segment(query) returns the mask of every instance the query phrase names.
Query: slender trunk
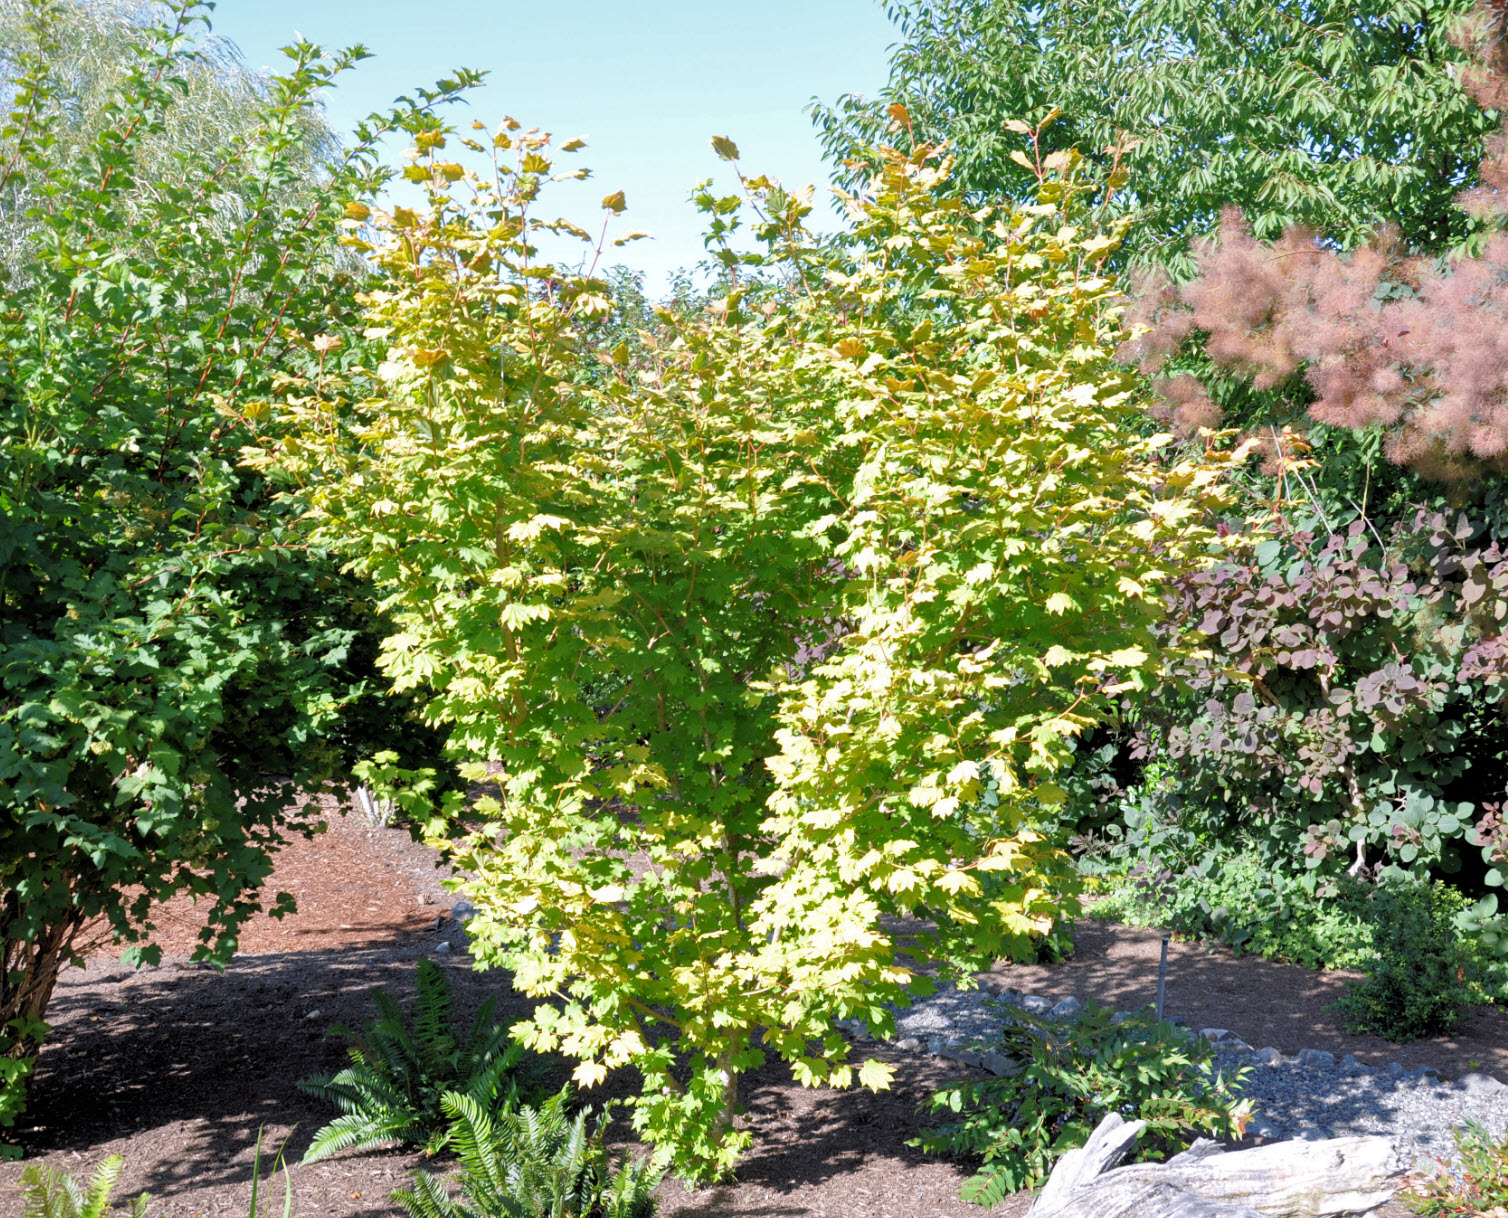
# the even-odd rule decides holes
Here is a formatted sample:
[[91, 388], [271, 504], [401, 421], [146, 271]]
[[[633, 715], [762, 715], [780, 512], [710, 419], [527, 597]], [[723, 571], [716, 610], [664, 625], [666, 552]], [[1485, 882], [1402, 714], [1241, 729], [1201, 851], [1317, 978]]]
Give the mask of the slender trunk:
[[[4, 1044], [4, 1056], [19, 1059], [34, 1056], [40, 1045], [40, 1037], [34, 1034], [34, 1021], [40, 1021], [45, 1014], [62, 967], [72, 959], [74, 941], [85, 920], [81, 911], [71, 910], [62, 920], [44, 925], [39, 934], [28, 940], [5, 937], [0, 983], [0, 1044]], [[19, 919], [16, 894], [9, 894], [5, 902], [7, 917], [0, 933], [8, 932]], [[20, 1021], [22, 1026], [19, 1032], [12, 1028], [12, 1021]]]
[[723, 1105], [715, 1130], [715, 1137], [719, 1142], [733, 1131], [734, 1123], [738, 1113], [738, 1089], [740, 1074], [733, 1066], [733, 1057], [740, 1051], [743, 1033], [738, 1033], [728, 1049], [718, 1056], [718, 1067], [724, 1077]]

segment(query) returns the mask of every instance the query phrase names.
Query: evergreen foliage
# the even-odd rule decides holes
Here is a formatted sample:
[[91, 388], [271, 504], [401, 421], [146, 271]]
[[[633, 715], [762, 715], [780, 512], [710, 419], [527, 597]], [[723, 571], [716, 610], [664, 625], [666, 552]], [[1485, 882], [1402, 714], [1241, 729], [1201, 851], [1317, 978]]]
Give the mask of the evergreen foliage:
[[451, 1141], [461, 1160], [460, 1200], [429, 1172], [414, 1172], [410, 1189], [395, 1191], [392, 1196], [412, 1218], [652, 1218], [659, 1206], [654, 1192], [662, 1176], [645, 1161], [616, 1158], [605, 1149], [604, 1137], [609, 1115], [606, 1111], [593, 1122], [590, 1108], [568, 1117], [569, 1087], [535, 1107], [526, 1106], [493, 1113], [466, 1096], [447, 1095], [444, 1108], [454, 1125]]
[[1377, 906], [1375, 957], [1367, 962], [1367, 979], [1353, 984], [1340, 1004], [1348, 1032], [1373, 1034], [1398, 1043], [1451, 1033], [1471, 996], [1465, 972], [1472, 962], [1453, 925], [1459, 898], [1439, 882], [1419, 886], [1416, 892], [1400, 892], [1395, 886], [1380, 886], [1367, 898]]
[[509, 1032], [496, 1018], [496, 997], [489, 996], [479, 1007], [463, 1039], [453, 1028], [450, 982], [443, 968], [425, 957], [416, 966], [413, 1016], [409, 1021], [391, 992], [378, 988], [372, 995], [379, 1016], [357, 1033], [337, 1024], [329, 1033], [349, 1039], [350, 1066], [333, 1075], [322, 1075], [299, 1081], [300, 1089], [339, 1108], [344, 1114], [317, 1132], [303, 1160], [307, 1164], [347, 1149], [362, 1150], [393, 1142], [412, 1143], [431, 1156], [448, 1146], [452, 1133], [443, 1106], [444, 1097], [455, 1092], [487, 1112], [511, 1111], [522, 1097], [532, 1099], [543, 1065], [509, 1037]]
[[124, 1211], [116, 1209], [111, 1203], [111, 1195], [123, 1171], [125, 1160], [121, 1155], [112, 1155], [102, 1160], [86, 1184], [58, 1169], [32, 1163], [23, 1169], [20, 1179], [23, 1218], [121, 1218], [146, 1218], [150, 1195], [143, 1194], [127, 1202]]
[[[125, 1210], [116, 1209], [111, 1202], [111, 1196], [124, 1168], [124, 1157], [112, 1154], [100, 1163], [87, 1183], [83, 1183], [68, 1173], [39, 1164], [30, 1164], [20, 1173], [19, 1186], [22, 1203], [21, 1218], [147, 1218], [152, 1195], [145, 1192], [126, 1202]], [[247, 1218], [268, 1218], [266, 1210], [258, 1205], [264, 1180], [262, 1173], [262, 1132], [259, 1128], [255, 1147]], [[284, 1176], [282, 1218], [292, 1218], [292, 1182], [280, 1147], [268, 1175], [269, 1181], [281, 1168]]]

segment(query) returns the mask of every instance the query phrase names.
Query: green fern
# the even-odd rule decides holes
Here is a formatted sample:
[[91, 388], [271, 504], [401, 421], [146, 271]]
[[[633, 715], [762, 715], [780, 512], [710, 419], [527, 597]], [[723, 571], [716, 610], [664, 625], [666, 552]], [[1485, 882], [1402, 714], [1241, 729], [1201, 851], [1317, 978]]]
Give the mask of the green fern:
[[378, 1018], [357, 1034], [338, 1024], [328, 1034], [347, 1038], [350, 1066], [335, 1074], [314, 1076], [297, 1083], [302, 1090], [335, 1106], [343, 1114], [317, 1132], [302, 1162], [310, 1163], [344, 1150], [364, 1150], [396, 1141], [418, 1146], [427, 1155], [437, 1154], [449, 1144], [452, 1132], [442, 1107], [442, 1097], [451, 1091], [466, 1096], [489, 1111], [505, 1110], [533, 1097], [543, 1070], [543, 1061], [512, 1042], [496, 1015], [496, 998], [483, 1001], [464, 1040], [458, 1041], [453, 1029], [450, 985], [444, 970], [429, 959], [421, 959], [416, 970], [416, 995], [411, 1025], [396, 999], [382, 988], [372, 995]]
[[[115, 1218], [122, 1213], [111, 1206], [110, 1196], [124, 1169], [124, 1157], [114, 1154], [101, 1162], [86, 1186], [64, 1171], [39, 1164], [28, 1165], [21, 1174], [20, 1183], [24, 1218]], [[124, 1218], [145, 1218], [150, 1195], [145, 1193], [126, 1203]]]
[[[123, 1211], [111, 1206], [111, 1195], [122, 1173], [125, 1161], [121, 1155], [112, 1155], [101, 1162], [86, 1186], [64, 1171], [41, 1164], [29, 1164], [21, 1173], [22, 1218], [146, 1218], [151, 1195], [144, 1192], [126, 1203]], [[248, 1218], [264, 1218], [257, 1205], [262, 1181], [262, 1132], [259, 1128], [256, 1143]], [[285, 1186], [282, 1218], [292, 1218], [292, 1181], [279, 1147], [269, 1178], [281, 1168], [284, 1174]]]
[[658, 1209], [655, 1191], [662, 1175], [643, 1160], [613, 1160], [603, 1141], [609, 1114], [605, 1112], [589, 1125], [593, 1113], [587, 1108], [571, 1119], [565, 1110], [571, 1094], [568, 1087], [535, 1108], [529, 1106], [493, 1114], [467, 1096], [452, 1093], [443, 1098], [444, 1110], [453, 1122], [452, 1144], [462, 1162], [459, 1199], [433, 1176], [420, 1170], [411, 1175], [411, 1189], [394, 1191], [392, 1198], [413, 1218], [652, 1218]]

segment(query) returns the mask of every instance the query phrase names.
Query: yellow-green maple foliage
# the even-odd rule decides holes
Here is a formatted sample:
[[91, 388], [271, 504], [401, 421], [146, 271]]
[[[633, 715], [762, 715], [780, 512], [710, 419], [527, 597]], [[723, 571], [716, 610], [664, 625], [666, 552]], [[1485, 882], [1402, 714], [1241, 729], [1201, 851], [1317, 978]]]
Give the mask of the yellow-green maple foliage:
[[[1075, 186], [1049, 181], [1037, 207], [967, 213], [947, 193], [946, 159], [888, 154], [871, 198], [850, 200], [853, 242], [845, 254], [822, 254], [803, 229], [808, 198], [755, 178], [742, 199], [705, 196], [734, 284], [703, 312], [661, 312], [636, 343], [597, 351], [591, 337], [613, 306], [603, 280], [535, 261], [538, 232], [588, 233], [532, 214], [556, 162], [547, 138], [508, 122], [491, 141], [492, 170], [477, 176], [428, 136], [408, 174], [427, 189], [428, 208], [353, 216], [380, 279], [366, 298], [371, 329], [390, 346], [364, 398], [343, 381], [294, 380], [279, 407], [302, 418], [300, 437], [258, 457], [306, 481], [317, 531], [390, 592], [386, 607], [400, 626], [383, 659], [399, 687], [426, 690], [458, 753], [501, 763], [501, 797], [481, 799], [452, 853], [480, 915], [470, 926], [479, 963], [512, 968], [518, 988], [544, 999], [524, 1037], [575, 1057], [585, 1086], [626, 1065], [643, 1076], [634, 1122], [691, 1179], [726, 1173], [749, 1138], [736, 1124], [738, 1077], [776, 1055], [805, 1083], [889, 1085], [888, 1066], [851, 1066], [835, 1017], [893, 1029], [888, 1002], [919, 986], [884, 919], [894, 913], [928, 913], [940, 927], [929, 943], [956, 974], [1028, 944], [1073, 896], [1066, 860], [1039, 830], [1072, 738], [1157, 670], [1158, 584], [1205, 557], [1217, 459], [1166, 460], [1133, 433], [1132, 383], [1109, 362], [1120, 331], [1116, 290], [1097, 270], [1117, 238], [1074, 228]], [[725, 245], [746, 206], [768, 253], [743, 260]], [[430, 826], [437, 841], [457, 823], [455, 806]]]

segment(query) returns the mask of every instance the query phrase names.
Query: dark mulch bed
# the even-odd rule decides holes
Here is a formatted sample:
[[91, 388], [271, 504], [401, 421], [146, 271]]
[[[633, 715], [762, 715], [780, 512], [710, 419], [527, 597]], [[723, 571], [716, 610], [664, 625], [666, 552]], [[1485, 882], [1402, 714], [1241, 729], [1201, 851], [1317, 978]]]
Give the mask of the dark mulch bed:
[[[1498, 1006], [1475, 1007], [1451, 1035], [1396, 1046], [1375, 1036], [1349, 1036], [1333, 1006], [1359, 972], [1319, 972], [1251, 957], [1237, 957], [1227, 949], [1188, 942], [1169, 944], [1169, 967], [1165, 1010], [1185, 1018], [1193, 1028], [1213, 1026], [1230, 1029], [1255, 1047], [1273, 1046], [1290, 1055], [1305, 1046], [1352, 1054], [1366, 1064], [1382, 1066], [1395, 1059], [1407, 1067], [1430, 1066], [1452, 1079], [1474, 1070], [1484, 1070], [1508, 1081], [1508, 1010]], [[998, 965], [981, 979], [986, 984], [1059, 997], [1090, 996], [1124, 1010], [1155, 1002], [1161, 937], [1158, 931], [1085, 919], [1075, 928], [1076, 958], [1053, 966]]]
[[[223, 974], [185, 960], [198, 928], [191, 907], [177, 904], [162, 921], [170, 956], [161, 967], [134, 973], [106, 957], [63, 977], [50, 1016], [56, 1031], [43, 1053], [21, 1138], [31, 1156], [82, 1176], [109, 1153], [128, 1160], [118, 1199], [149, 1189], [157, 1199], [152, 1218], [245, 1218], [257, 1131], [296, 1160], [330, 1112], [293, 1088], [294, 1079], [340, 1066], [342, 1046], [321, 1034], [331, 1022], [357, 1023], [370, 1014], [369, 991], [380, 984], [406, 995], [415, 959], [426, 953], [448, 964], [462, 1013], [495, 992], [506, 1014], [523, 1014], [528, 1006], [500, 973], [472, 972], [463, 953], [433, 954], [440, 941], [461, 945], [454, 924], [433, 925], [452, 900], [440, 887], [431, 855], [398, 830], [374, 831], [350, 817], [311, 843], [298, 842], [282, 855], [270, 886], [298, 894], [301, 913], [281, 923], [259, 918], [241, 937], [242, 951]], [[932, 1088], [966, 1070], [881, 1049], [898, 1068], [897, 1087], [884, 1094], [804, 1090], [777, 1064], [748, 1079], [748, 1120], [756, 1140], [735, 1185], [689, 1193], [671, 1180], [662, 1191], [666, 1218], [814, 1216], [880, 1218], [973, 1218], [983, 1212], [957, 1199], [964, 1166], [922, 1156], [904, 1144], [919, 1128], [918, 1107]], [[1327, 1048], [1372, 1060], [1430, 1064], [1454, 1075], [1479, 1062], [1508, 1078], [1508, 1025], [1501, 1010], [1479, 1014], [1454, 1038], [1401, 1048], [1343, 1034], [1327, 1004], [1343, 989], [1344, 979], [1175, 943], [1167, 1005], [1195, 1025], [1230, 1027], [1255, 1045]], [[1055, 966], [1000, 966], [982, 980], [1041, 994], [1092, 996], [1126, 1007], [1150, 1001], [1155, 993], [1157, 934], [1087, 921], [1080, 927], [1077, 959]], [[388, 1218], [402, 1213], [387, 1197], [421, 1161], [415, 1154], [394, 1151], [341, 1158], [292, 1170], [295, 1218]], [[0, 1215], [17, 1214], [19, 1164], [0, 1165]], [[1011, 1218], [1024, 1214], [1030, 1199], [1016, 1196], [992, 1213]], [[609, 1099], [628, 1083], [599, 1092]]]

